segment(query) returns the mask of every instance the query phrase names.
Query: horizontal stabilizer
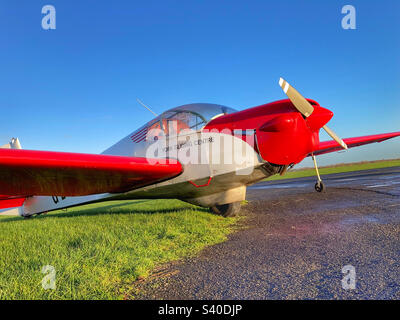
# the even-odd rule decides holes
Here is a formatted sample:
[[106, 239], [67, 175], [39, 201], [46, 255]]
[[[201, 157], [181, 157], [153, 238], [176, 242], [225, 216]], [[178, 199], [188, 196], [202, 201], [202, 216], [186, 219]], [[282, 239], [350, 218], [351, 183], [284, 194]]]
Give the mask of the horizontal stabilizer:
[[22, 206], [25, 202], [25, 198], [12, 197], [1, 195], [0, 196], [0, 215], [21, 215], [22, 213]]
[[0, 209], [2, 209], [18, 207], [22, 206], [25, 200], [25, 198], [12, 198], [14, 197], [4, 198], [8, 196], [4, 196], [0, 195]]

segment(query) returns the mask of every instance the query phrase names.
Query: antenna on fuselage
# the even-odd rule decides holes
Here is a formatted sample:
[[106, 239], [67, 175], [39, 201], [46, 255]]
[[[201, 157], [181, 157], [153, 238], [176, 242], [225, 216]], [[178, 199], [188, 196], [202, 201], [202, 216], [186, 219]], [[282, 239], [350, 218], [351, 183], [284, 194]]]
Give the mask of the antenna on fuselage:
[[149, 111], [156, 116], [158, 116], [158, 114], [154, 112], [147, 106], [139, 99], [137, 97], [137, 100], [136, 98], [137, 102], [147, 109]]

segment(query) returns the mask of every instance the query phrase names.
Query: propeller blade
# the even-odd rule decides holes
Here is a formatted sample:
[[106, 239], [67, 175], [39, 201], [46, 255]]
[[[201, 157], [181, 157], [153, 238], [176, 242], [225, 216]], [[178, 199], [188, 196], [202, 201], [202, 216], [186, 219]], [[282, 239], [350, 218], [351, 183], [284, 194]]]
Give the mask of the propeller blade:
[[295, 89], [286, 81], [282, 78], [280, 78], [279, 83], [284, 92], [288, 97], [291, 101], [298, 111], [306, 117], [308, 117], [313, 113], [314, 109], [314, 107]]
[[[306, 117], [308, 117], [314, 112], [314, 107], [295, 89], [285, 80], [282, 78], [280, 78], [279, 83], [285, 94], [286, 94], [298, 111]], [[346, 143], [333, 132], [330, 128], [325, 125], [322, 127], [327, 133], [329, 135], [341, 146], [345, 149], [348, 149]]]
[[329, 135], [340, 145], [345, 149], [347, 150], [348, 148], [345, 142], [334, 133], [330, 128], [325, 125], [325, 126], [322, 127], [326, 132]]

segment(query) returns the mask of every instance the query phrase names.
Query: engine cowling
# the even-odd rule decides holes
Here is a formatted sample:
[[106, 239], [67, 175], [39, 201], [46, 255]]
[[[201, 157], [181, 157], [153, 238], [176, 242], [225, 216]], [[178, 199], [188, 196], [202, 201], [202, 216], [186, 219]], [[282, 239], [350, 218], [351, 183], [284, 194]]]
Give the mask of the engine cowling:
[[271, 163], [282, 165], [287, 165], [299, 163], [301, 161], [319, 145], [319, 130], [332, 118], [333, 113], [329, 110], [316, 105], [313, 114], [306, 119], [298, 112], [289, 112], [278, 115], [260, 126], [256, 131], [257, 147], [263, 159]]

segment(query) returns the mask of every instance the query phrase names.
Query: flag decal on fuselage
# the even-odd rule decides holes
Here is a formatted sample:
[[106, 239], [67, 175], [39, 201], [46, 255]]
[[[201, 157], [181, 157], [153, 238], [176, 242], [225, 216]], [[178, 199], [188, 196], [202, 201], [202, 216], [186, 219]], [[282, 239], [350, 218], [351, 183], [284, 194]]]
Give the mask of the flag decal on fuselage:
[[145, 140], [146, 139], [147, 131], [147, 127], [144, 127], [131, 136], [131, 140], [136, 143], [138, 143]]

